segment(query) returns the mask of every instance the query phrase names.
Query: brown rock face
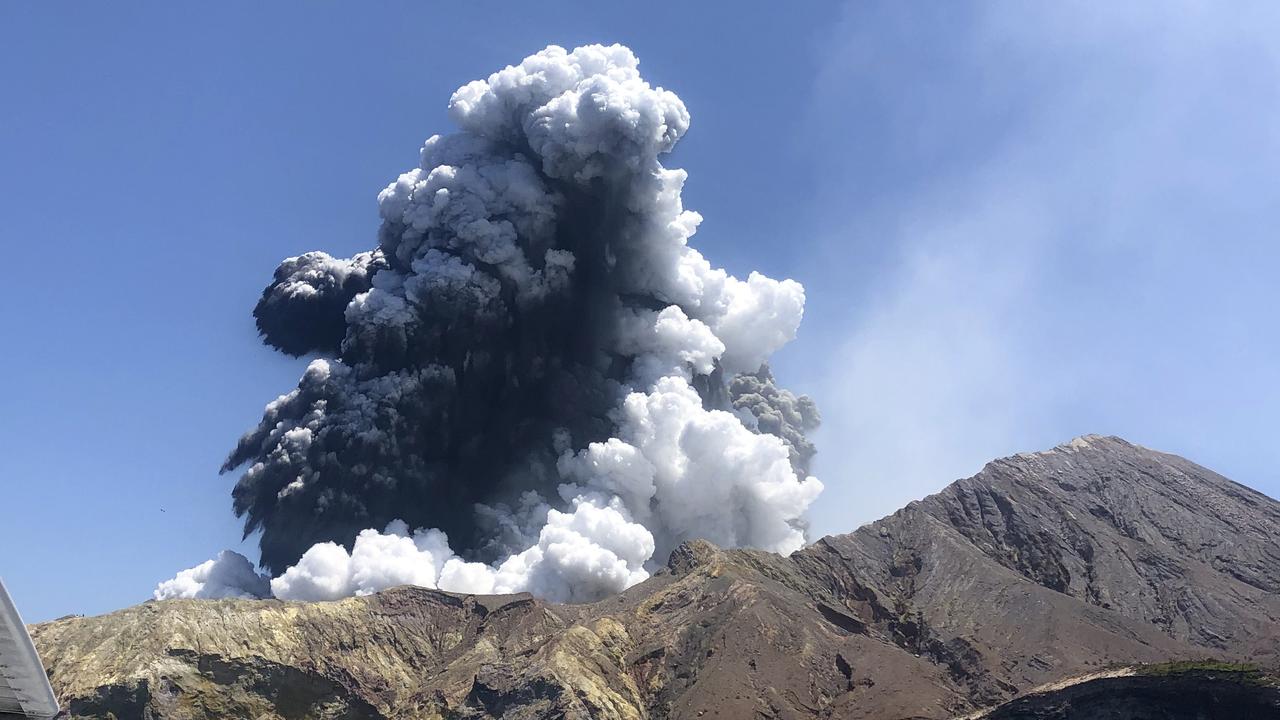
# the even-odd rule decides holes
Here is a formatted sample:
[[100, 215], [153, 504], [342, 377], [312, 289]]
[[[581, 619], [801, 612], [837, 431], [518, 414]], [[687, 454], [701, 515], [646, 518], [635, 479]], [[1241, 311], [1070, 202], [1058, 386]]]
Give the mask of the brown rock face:
[[1027, 690], [1114, 664], [1214, 657], [1272, 663], [1280, 657], [1280, 504], [1185, 460], [1134, 446], [1118, 439], [1089, 436], [1050, 451], [996, 460], [977, 475], [848, 535], [827, 537], [788, 558], [691, 542], [676, 550], [667, 569], [621, 595], [590, 605], [551, 605], [527, 596], [472, 597], [407, 587], [331, 603], [223, 600], [150, 602], [105, 616], [54, 621], [31, 629], [68, 716], [175, 719], [251, 718], [950, 718], [999, 704]]

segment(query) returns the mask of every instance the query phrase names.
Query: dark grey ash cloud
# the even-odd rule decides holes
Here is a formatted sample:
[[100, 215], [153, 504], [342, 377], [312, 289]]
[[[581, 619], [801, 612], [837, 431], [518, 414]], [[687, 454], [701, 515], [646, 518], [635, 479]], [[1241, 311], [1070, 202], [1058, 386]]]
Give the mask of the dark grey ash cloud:
[[283, 261], [253, 312], [265, 343], [291, 355], [318, 354], [294, 390], [269, 404], [259, 425], [241, 438], [222, 470], [245, 469], [232, 495], [247, 534], [261, 531], [261, 564], [276, 576], [276, 595], [325, 598], [378, 586], [360, 563], [377, 553], [400, 552], [408, 570], [382, 578], [489, 590], [534, 589], [550, 596], [586, 599], [639, 581], [650, 554], [699, 531], [721, 543], [790, 551], [803, 544], [803, 511], [822, 486], [806, 472], [814, 448], [803, 436], [818, 420], [812, 402], [777, 388], [763, 362], [795, 334], [805, 299], [799, 284], [753, 274], [741, 281], [712, 266], [687, 243], [701, 219], [679, 200], [685, 174], [658, 162], [687, 130], [690, 117], [678, 97], [641, 79], [634, 54], [620, 46], [590, 46], [569, 52], [553, 47], [455, 92], [449, 109], [461, 132], [427, 139], [419, 167], [402, 175], [379, 195], [378, 247], [345, 260], [316, 251]]
[[372, 275], [387, 266], [380, 249], [359, 254], [350, 259], [333, 258], [325, 252], [313, 251], [284, 261], [277, 269], [272, 283], [266, 287], [253, 312], [260, 335], [268, 345], [293, 356], [301, 356], [310, 353], [336, 354], [346, 333], [345, 309], [353, 298], [370, 289]]
[[816, 453], [816, 446], [806, 435], [819, 427], [821, 417], [815, 402], [808, 395], [797, 395], [777, 385], [768, 364], [753, 373], [740, 373], [729, 382], [729, 393], [733, 409], [747, 412], [754, 419], [756, 430], [782, 438], [787, 445], [793, 466], [802, 477], [808, 474], [811, 460]]

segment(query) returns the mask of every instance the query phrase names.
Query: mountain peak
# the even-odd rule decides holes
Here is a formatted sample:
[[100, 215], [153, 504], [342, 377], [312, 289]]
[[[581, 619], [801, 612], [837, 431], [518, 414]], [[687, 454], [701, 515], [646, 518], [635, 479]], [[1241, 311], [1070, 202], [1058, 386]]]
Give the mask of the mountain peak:
[[1122, 451], [1126, 449], [1144, 449], [1117, 436], [1095, 434], [1080, 435], [1049, 450], [1030, 453], [1022, 453], [1018, 456], [1027, 455], [1035, 456], [1053, 453], [1070, 453], [1093, 449], [1103, 451]]
[[[1021, 454], [990, 462], [980, 471], [913, 505], [929, 518], [924, 539], [936, 548], [940, 534], [947, 534], [1002, 566], [1046, 588], [1158, 628], [1177, 640], [1221, 648], [1243, 643], [1261, 650], [1280, 639], [1274, 621], [1280, 617], [1280, 503], [1178, 456], [1151, 450], [1112, 436], [1084, 435], [1047, 451]], [[873, 532], [905, 525], [896, 514], [867, 528]], [[1257, 607], [1275, 608], [1274, 615], [1258, 616]]]

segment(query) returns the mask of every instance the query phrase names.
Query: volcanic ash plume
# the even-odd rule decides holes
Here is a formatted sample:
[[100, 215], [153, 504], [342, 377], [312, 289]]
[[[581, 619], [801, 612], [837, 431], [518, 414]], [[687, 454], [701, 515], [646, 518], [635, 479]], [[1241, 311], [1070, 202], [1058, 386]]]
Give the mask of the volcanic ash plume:
[[777, 387], [765, 362], [796, 334], [805, 297], [800, 284], [753, 273], [744, 281], [714, 267], [687, 243], [702, 219], [681, 205], [684, 171], [664, 168], [659, 161], [689, 128], [689, 114], [677, 95], [644, 82], [632, 51], [614, 44], [566, 50], [554, 46], [455, 92], [448, 107], [459, 132], [426, 140], [418, 167], [402, 175], [377, 196], [382, 223], [376, 249], [345, 260], [314, 251], [282, 262], [253, 313], [266, 344], [293, 355], [317, 354], [294, 390], [274, 400], [229, 456], [223, 471], [246, 467], [232, 495], [247, 535], [260, 531], [261, 565], [275, 575], [270, 587], [278, 598], [333, 599], [405, 583], [473, 593], [528, 591], [556, 600], [591, 600], [636, 584], [681, 541], [694, 537], [788, 553], [805, 543], [803, 513], [822, 488], [807, 472], [814, 448], [804, 435], [819, 421], [813, 402]]

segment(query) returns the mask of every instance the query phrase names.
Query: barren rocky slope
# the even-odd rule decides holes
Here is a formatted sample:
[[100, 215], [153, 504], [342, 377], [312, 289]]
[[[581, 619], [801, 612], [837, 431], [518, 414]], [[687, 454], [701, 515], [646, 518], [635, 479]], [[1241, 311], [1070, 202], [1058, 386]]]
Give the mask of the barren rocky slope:
[[59, 696], [71, 717], [162, 718], [812, 718], [951, 718], [1009, 700], [1029, 689], [1114, 664], [1212, 657], [1274, 663], [1280, 643], [1280, 504], [1187, 461], [1108, 438], [1089, 436], [1049, 451], [996, 460], [977, 475], [848, 535], [827, 537], [788, 558], [752, 551], [725, 551], [697, 541], [674, 552], [667, 570], [616, 597], [585, 606], [550, 605], [527, 596], [467, 597], [408, 587], [332, 603], [264, 601], [155, 601], [104, 616], [58, 620], [31, 629]]

